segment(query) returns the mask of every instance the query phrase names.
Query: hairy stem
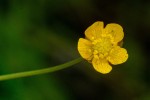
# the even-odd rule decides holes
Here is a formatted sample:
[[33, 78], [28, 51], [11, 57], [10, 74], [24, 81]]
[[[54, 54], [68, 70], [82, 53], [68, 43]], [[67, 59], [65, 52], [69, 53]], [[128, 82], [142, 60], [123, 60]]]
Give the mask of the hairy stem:
[[49, 73], [64, 69], [71, 66], [76, 64], [82, 61], [84, 59], [80, 58], [78, 58], [76, 59], [63, 64], [51, 67], [37, 70], [22, 72], [15, 73], [4, 75], [0, 75], [0, 81], [13, 79], [18, 78], [31, 76], [43, 74]]

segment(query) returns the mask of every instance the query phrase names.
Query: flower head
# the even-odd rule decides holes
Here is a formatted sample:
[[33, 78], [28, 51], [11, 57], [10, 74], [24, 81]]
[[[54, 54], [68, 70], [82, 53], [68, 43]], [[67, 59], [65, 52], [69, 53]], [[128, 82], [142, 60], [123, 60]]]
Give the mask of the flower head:
[[100, 21], [98, 21], [96, 22], [86, 29], [85, 34], [86, 38], [80, 38], [78, 42], [78, 50], [81, 56], [85, 59], [92, 63], [94, 68], [99, 72], [104, 74], [108, 73], [112, 70], [112, 66], [109, 64], [115, 65], [123, 63], [128, 59], [128, 55], [126, 49], [120, 47], [119, 42], [121, 42], [124, 36], [124, 33], [122, 27], [118, 24], [113, 23], [109, 24], [108, 23], [104, 29], [104, 23]]

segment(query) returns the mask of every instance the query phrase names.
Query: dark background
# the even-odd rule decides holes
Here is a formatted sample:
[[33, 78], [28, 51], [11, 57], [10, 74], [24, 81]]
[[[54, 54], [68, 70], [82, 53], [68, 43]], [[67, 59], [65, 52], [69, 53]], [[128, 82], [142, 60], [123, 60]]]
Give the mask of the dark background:
[[150, 57], [150, 4], [149, 0], [0, 0], [0, 75], [18, 72], [46, 68], [51, 66], [58, 65], [79, 57], [80, 56], [77, 50], [77, 43], [79, 38], [84, 36], [84, 32], [86, 28], [96, 21], [104, 21], [105, 25], [109, 23], [119, 23], [124, 29], [125, 36], [124, 39], [124, 48], [128, 49], [129, 58], [127, 62], [121, 65], [113, 66], [113, 69], [111, 73], [104, 75], [95, 71], [91, 64], [85, 61], [66, 69], [56, 72], [43, 75], [35, 76], [4, 81], [0, 81], [0, 100], [150, 100], [150, 67], [149, 63]]

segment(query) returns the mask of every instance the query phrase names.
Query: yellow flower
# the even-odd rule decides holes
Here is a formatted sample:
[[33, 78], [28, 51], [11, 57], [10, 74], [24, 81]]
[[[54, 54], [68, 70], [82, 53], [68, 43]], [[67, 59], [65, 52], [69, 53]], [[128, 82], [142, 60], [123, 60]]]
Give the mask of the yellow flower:
[[112, 69], [111, 65], [109, 64], [115, 65], [123, 63], [128, 59], [128, 55], [126, 49], [122, 48], [119, 46], [119, 42], [121, 42], [124, 36], [124, 33], [122, 27], [118, 24], [113, 23], [109, 24], [108, 23], [104, 29], [104, 23], [100, 21], [98, 21], [96, 22], [86, 29], [85, 34], [86, 38], [80, 38], [78, 42], [78, 50], [81, 56], [85, 59], [92, 63], [94, 68], [99, 72], [104, 74], [109, 73]]

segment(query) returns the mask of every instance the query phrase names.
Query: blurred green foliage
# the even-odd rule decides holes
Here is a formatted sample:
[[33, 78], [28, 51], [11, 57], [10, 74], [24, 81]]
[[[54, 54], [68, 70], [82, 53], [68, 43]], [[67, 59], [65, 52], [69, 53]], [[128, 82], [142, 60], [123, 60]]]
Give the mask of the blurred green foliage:
[[84, 30], [93, 23], [98, 20], [105, 22], [105, 26], [108, 23], [118, 23], [124, 28], [125, 36], [124, 43], [124, 47], [127, 48], [129, 55], [128, 61], [124, 64], [113, 67], [113, 71], [109, 74], [105, 75], [96, 72], [90, 64], [85, 61], [68, 69], [49, 74], [5, 81], [0, 81], [0, 100], [150, 100], [150, 78], [149, 55], [150, 45], [149, 47], [150, 39], [150, 2], [145, 0], [132, 0], [134, 1], [123, 0], [60, 0], [0, 0], [0, 71], [0, 75], [5, 74], [44, 68], [64, 63], [80, 56], [76, 48], [78, 39], [84, 36]]

